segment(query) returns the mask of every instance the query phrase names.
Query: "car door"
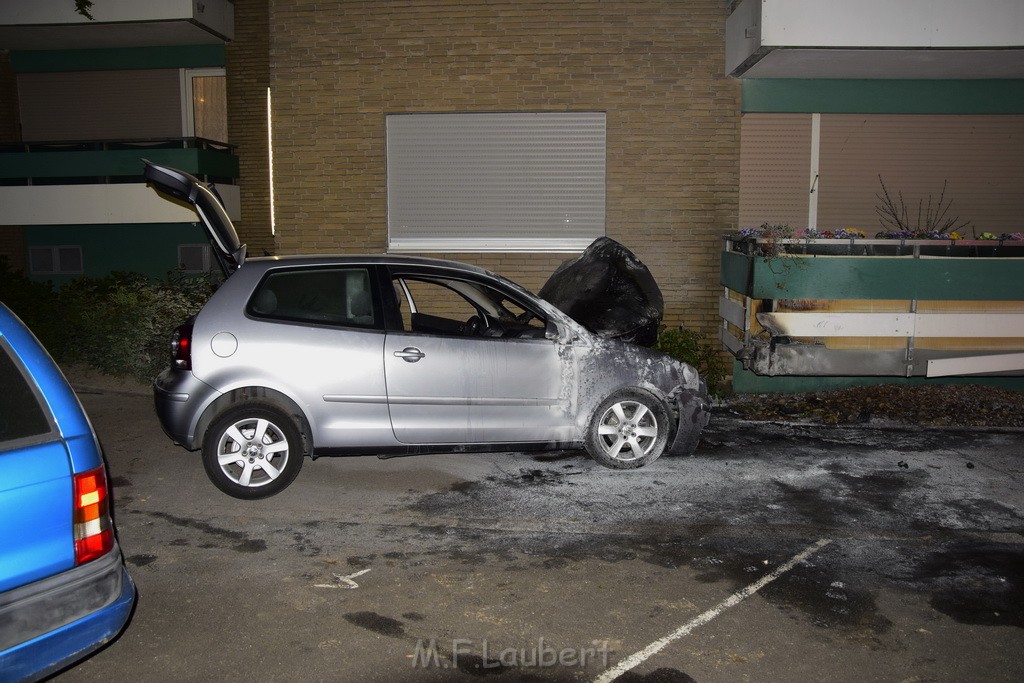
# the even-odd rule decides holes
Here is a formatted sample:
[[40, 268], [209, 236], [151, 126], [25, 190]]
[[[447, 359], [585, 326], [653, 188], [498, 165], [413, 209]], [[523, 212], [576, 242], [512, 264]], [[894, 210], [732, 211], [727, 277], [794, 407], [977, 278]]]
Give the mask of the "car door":
[[74, 542], [71, 517], [72, 471], [68, 453], [49, 408], [12, 348], [0, 334], [0, 435], [0, 532], [7, 541], [0, 548], [0, 593], [74, 567]]
[[[213, 338], [196, 337], [193, 347], [193, 371], [199, 379], [224, 386], [228, 379], [237, 386], [264, 386], [292, 396], [305, 412], [314, 430], [314, 441], [318, 449], [394, 445], [386, 402], [383, 362], [384, 326], [375, 286], [375, 266], [349, 263], [291, 265], [287, 263], [267, 270], [250, 294], [242, 316], [237, 310], [237, 296], [224, 297], [203, 309], [195, 325]], [[244, 291], [251, 276], [243, 269], [224, 286]], [[219, 350], [218, 344], [229, 343], [228, 350]]]
[[575, 401], [575, 353], [548, 335], [548, 321], [496, 284], [458, 272], [433, 272], [429, 270], [393, 270], [393, 293], [401, 312], [401, 329], [387, 331], [384, 360], [390, 416], [396, 439], [405, 444], [459, 444], [567, 442], [573, 438], [572, 414]]

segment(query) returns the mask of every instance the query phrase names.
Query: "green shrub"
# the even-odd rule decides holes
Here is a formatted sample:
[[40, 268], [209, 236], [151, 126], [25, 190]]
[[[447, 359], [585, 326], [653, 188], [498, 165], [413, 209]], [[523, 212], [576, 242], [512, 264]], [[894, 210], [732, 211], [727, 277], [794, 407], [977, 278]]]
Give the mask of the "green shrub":
[[142, 274], [119, 272], [100, 278], [76, 278], [55, 292], [51, 283], [34, 282], [0, 264], [0, 297], [33, 331], [59, 362], [86, 364], [106, 374], [150, 380], [169, 363], [169, 341], [174, 328], [199, 310], [213, 292], [213, 285], [206, 279], [172, 273], [164, 281], [154, 282]]
[[709, 392], [716, 397], [721, 397], [724, 393], [724, 387], [727, 374], [727, 365], [716, 345], [708, 341], [703, 333], [685, 329], [661, 329], [655, 348], [695, 367], [707, 384]]
[[23, 321], [54, 356], [58, 356], [59, 348], [66, 336], [66, 332], [57, 295], [50, 282], [37, 282], [29, 280], [19, 272], [11, 270], [6, 257], [0, 257], [0, 300]]
[[65, 350], [65, 359], [86, 364], [110, 375], [127, 375], [143, 380], [151, 379], [168, 364], [170, 336], [175, 327], [199, 310], [212, 293], [212, 286], [205, 280], [172, 275], [165, 281], [153, 283], [144, 275], [120, 272], [103, 278], [79, 278], [64, 286], [59, 292], [61, 305], [69, 319], [70, 328], [74, 331], [74, 344]]

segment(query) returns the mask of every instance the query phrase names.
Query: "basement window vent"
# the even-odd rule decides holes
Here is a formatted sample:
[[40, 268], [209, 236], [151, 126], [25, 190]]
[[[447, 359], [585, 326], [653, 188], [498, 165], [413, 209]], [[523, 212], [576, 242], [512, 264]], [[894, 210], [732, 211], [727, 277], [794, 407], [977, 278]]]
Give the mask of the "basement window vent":
[[387, 174], [389, 250], [400, 252], [444, 252], [581, 251], [596, 238], [605, 235], [606, 114], [593, 112], [561, 113], [409, 114], [387, 116]]
[[213, 261], [211, 247], [207, 244], [182, 244], [178, 246], [178, 269], [185, 272], [208, 272], [212, 269]]
[[77, 245], [73, 246], [35, 246], [29, 248], [29, 258], [30, 274], [35, 275], [75, 275], [83, 273], [83, 259], [81, 247]]

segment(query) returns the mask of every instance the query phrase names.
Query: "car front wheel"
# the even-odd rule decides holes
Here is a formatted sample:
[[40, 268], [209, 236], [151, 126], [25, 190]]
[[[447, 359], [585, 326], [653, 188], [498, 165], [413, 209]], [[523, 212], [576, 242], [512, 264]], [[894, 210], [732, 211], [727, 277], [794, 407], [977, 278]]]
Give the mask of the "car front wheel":
[[606, 467], [617, 469], [628, 469], [639, 468], [656, 460], [665, 451], [671, 429], [671, 418], [663, 402], [648, 392], [638, 389], [627, 389], [612, 395], [598, 406], [589, 423], [585, 440], [586, 449], [594, 460]]
[[259, 404], [235, 406], [216, 419], [206, 433], [202, 450], [204, 465], [210, 479], [220, 490], [236, 498], [249, 499], [265, 498], [280, 492], [294, 480], [302, 466], [303, 454], [301, 434], [293, 419], [275, 407]]

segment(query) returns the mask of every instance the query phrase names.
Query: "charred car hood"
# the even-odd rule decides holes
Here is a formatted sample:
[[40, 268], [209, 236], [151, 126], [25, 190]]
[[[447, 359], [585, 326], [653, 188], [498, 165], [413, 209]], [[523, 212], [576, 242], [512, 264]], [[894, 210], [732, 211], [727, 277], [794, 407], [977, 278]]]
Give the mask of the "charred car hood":
[[594, 241], [579, 257], [565, 262], [554, 272], [540, 291], [539, 296], [552, 304], [589, 330], [602, 337], [648, 346], [654, 346], [664, 311], [663, 295], [648, 268], [625, 246], [607, 237], [602, 237]]

